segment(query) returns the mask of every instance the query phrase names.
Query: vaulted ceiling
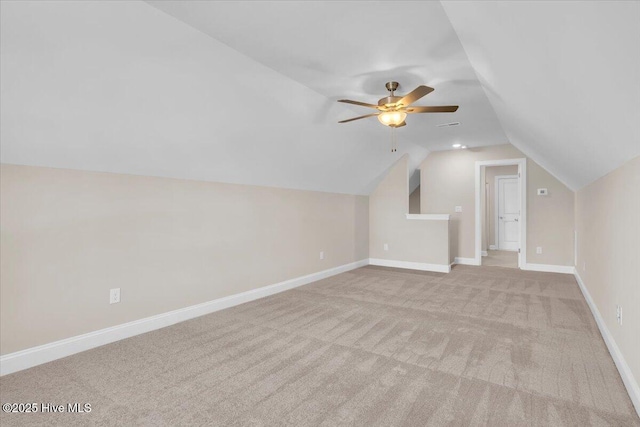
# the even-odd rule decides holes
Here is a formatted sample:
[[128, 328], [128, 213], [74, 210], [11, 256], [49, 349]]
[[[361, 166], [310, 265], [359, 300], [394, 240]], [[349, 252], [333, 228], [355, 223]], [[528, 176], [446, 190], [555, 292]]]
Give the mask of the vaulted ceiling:
[[543, 2], [454, 1], [442, 3], [510, 142], [574, 190], [580, 188], [640, 154], [640, 1], [565, 1]]
[[[640, 4], [635, 2], [312, 2], [98, 1], [94, 2], [1, 2], [1, 122], [2, 162], [361, 194], [369, 194], [389, 166], [407, 152], [414, 167], [431, 151], [449, 149], [454, 142], [473, 147], [510, 142], [575, 190], [640, 154], [640, 49]], [[374, 103], [386, 94], [385, 81], [400, 81], [400, 94], [424, 83], [437, 89], [418, 105], [461, 105], [457, 113], [410, 115], [407, 126], [397, 130], [399, 152], [390, 154], [390, 130], [372, 118], [341, 125], [336, 121], [368, 113], [367, 109], [335, 103], [342, 97]], [[453, 120], [462, 124], [454, 127], [436, 127]]]

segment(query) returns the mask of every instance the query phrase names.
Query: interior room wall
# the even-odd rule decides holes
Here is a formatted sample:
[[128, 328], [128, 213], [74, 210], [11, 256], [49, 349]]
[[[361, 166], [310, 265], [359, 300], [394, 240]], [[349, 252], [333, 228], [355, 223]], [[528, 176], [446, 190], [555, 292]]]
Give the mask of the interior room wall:
[[[242, 292], [368, 258], [369, 236], [368, 197], [341, 194], [104, 173], [2, 164], [0, 181], [1, 317], [1, 352], [5, 354]], [[110, 288], [121, 288], [121, 303], [109, 305]], [[325, 259], [320, 261], [319, 251], [324, 251]]]
[[[451, 213], [451, 249], [453, 257], [470, 258], [475, 257], [475, 161], [513, 158], [526, 158], [524, 154], [510, 144], [459, 150], [432, 152], [420, 165], [421, 183], [421, 213]], [[532, 160], [527, 159], [527, 263], [569, 266], [573, 265], [574, 239], [574, 192]], [[536, 188], [548, 188], [549, 196], [536, 196]], [[456, 214], [454, 206], [462, 206], [462, 212]], [[538, 246], [543, 248], [543, 254], [535, 254]]]
[[[640, 157], [636, 157], [619, 168], [581, 189], [576, 192], [577, 272], [592, 298], [609, 330], [635, 377], [636, 387], [640, 378], [640, 301]], [[622, 306], [622, 326], [617, 323], [616, 305]]]
[[[406, 218], [409, 208], [409, 180], [408, 156], [404, 155], [392, 166], [383, 180], [369, 197], [369, 215], [370, 227], [369, 252], [371, 258], [389, 260], [433, 264], [449, 266], [449, 251], [448, 220], [410, 220]], [[384, 250], [385, 242], [388, 246], [388, 250]]]
[[483, 223], [482, 230], [482, 250], [486, 252], [492, 245], [496, 245], [495, 238], [495, 220], [496, 216], [495, 207], [495, 200], [496, 196], [495, 189], [495, 177], [502, 175], [517, 175], [518, 171], [517, 165], [512, 165], [508, 166], [497, 166], [483, 167], [481, 180], [484, 184], [481, 200], [481, 216]]

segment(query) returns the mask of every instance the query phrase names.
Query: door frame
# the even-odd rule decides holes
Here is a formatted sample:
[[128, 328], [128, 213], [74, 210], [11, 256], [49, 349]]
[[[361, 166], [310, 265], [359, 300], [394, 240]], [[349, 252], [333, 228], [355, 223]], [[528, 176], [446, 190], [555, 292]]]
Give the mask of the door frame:
[[527, 243], [526, 239], [527, 221], [527, 213], [526, 206], [527, 194], [526, 190], [527, 186], [526, 158], [518, 158], [514, 159], [507, 159], [475, 161], [475, 248], [474, 265], [481, 265], [481, 235], [482, 237], [481, 204], [482, 191], [485, 185], [481, 185], [481, 171], [483, 166], [494, 166], [517, 165], [520, 185], [520, 247], [518, 255], [518, 267], [522, 269], [526, 264], [526, 249]]
[[[496, 247], [501, 250], [499, 243], [499, 209], [499, 179], [519, 179], [518, 175], [496, 175], [494, 178], [494, 221], [495, 227], [494, 231], [495, 233], [495, 237]], [[522, 198], [521, 194], [518, 196]], [[520, 187], [519, 189], [519, 194], [520, 192]]]

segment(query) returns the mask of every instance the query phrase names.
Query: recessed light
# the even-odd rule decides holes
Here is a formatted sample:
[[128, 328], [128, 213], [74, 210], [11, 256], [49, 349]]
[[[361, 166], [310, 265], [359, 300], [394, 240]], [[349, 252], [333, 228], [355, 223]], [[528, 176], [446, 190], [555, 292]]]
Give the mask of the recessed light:
[[457, 143], [455, 144], [453, 144], [452, 147], [455, 148], [460, 148], [461, 146], [461, 144]]

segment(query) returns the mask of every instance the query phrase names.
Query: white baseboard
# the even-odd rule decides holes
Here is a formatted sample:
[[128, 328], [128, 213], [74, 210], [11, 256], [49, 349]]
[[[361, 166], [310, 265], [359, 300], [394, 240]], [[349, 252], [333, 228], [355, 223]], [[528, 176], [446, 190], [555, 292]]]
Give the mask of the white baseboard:
[[584, 283], [576, 270], [575, 270], [574, 275], [578, 283], [584, 297], [595, 319], [602, 336], [618, 370], [629, 395], [639, 417], [640, 415], [640, 387], [631, 370], [604, 321], [600, 313]]
[[348, 271], [368, 265], [370, 260], [366, 259], [360, 261], [344, 265], [248, 291], [138, 320], [61, 340], [43, 345], [8, 354], [0, 357], [0, 376], [19, 371], [110, 343], [123, 339], [155, 330], [241, 304], [307, 284]]
[[369, 258], [369, 264], [378, 266], [391, 267], [416, 270], [449, 273], [451, 269], [450, 265], [444, 264], [445, 265], [402, 261], [391, 260], [381, 259], [377, 259]]
[[491, 250], [496, 250], [497, 248], [497, 246], [495, 245], [490, 245], [489, 248]]
[[475, 260], [474, 258], [467, 258], [459, 257], [455, 257], [454, 260], [454, 264], [469, 265], [478, 265]]
[[488, 252], [486, 251], [481, 251], [481, 256], [485, 256], [484, 257], [488, 256]]
[[522, 268], [522, 270], [558, 273], [571, 274], [575, 274], [575, 266], [548, 265], [544, 264], [538, 264], [526, 263]]

